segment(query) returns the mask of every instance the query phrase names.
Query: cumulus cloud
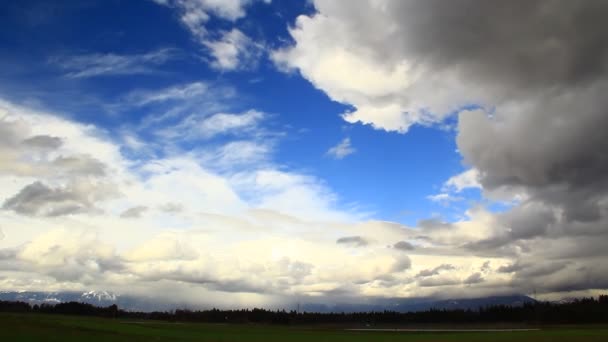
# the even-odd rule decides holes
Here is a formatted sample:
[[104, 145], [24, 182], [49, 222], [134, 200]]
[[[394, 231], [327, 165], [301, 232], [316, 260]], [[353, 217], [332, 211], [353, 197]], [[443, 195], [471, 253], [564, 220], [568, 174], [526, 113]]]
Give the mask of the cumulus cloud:
[[316, 14], [299, 16], [290, 31], [294, 42], [274, 51], [272, 56], [277, 66], [286, 71], [295, 70], [335, 100], [353, 107], [342, 115], [348, 122], [359, 122], [390, 131], [406, 132], [412, 124], [429, 125], [442, 122], [447, 116], [457, 115], [457, 145], [468, 170], [447, 180], [440, 194], [431, 196], [431, 200], [444, 201], [469, 188], [480, 188], [487, 199], [509, 204], [502, 212], [492, 213], [473, 208], [468, 218], [454, 223], [422, 222], [421, 238], [433, 248], [448, 245], [480, 255], [512, 258], [512, 265], [521, 265], [520, 260], [530, 260], [551, 270], [566, 259], [572, 262], [555, 273], [537, 273], [525, 281], [525, 269], [502, 267], [498, 271], [510, 272], [520, 281], [512, 283], [524, 290], [546, 281], [552, 289], [589, 289], [603, 286], [603, 277], [591, 277], [578, 269], [595, 270], [597, 275], [603, 267], [595, 260], [603, 254], [594, 241], [607, 240], [608, 204], [606, 169], [608, 142], [602, 128], [608, 125], [606, 109], [608, 38], [602, 18], [608, 11], [607, 4], [586, 2], [570, 3], [542, 1], [516, 1], [498, 6], [467, 0], [452, 1], [447, 5], [439, 1], [355, 1], [347, 7], [333, 1], [314, 0]]
[[352, 147], [350, 138], [346, 137], [348, 138], [345, 138], [339, 143], [335, 146], [331, 147], [326, 153], [328, 155], [336, 159], [343, 159], [343, 158], [356, 152], [356, 148]]
[[[607, 12], [604, 4], [566, 4], [541, 1], [517, 1], [500, 7], [469, 0], [453, 1], [447, 6], [440, 1], [357, 1], [346, 8], [338, 1], [318, 0], [313, 3], [318, 13], [298, 17], [290, 32], [296, 44], [274, 51], [273, 58], [281, 68], [297, 70], [316, 87], [326, 92], [332, 99], [354, 106], [354, 110], [344, 113], [345, 121], [370, 124], [379, 129], [404, 132], [413, 124], [429, 124], [440, 121], [452, 112], [472, 104], [492, 107], [518, 97], [528, 97], [530, 93], [567, 84], [580, 84], [594, 81], [605, 72], [606, 39], [600, 13]], [[572, 33], [583, 27], [587, 30], [584, 41]]]

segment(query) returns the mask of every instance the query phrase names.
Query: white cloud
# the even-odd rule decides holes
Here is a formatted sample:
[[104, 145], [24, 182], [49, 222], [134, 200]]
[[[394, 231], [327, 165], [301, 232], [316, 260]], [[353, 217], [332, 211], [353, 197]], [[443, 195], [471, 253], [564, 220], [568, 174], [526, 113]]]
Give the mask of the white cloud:
[[414, 124], [431, 125], [442, 121], [453, 112], [471, 103], [484, 104], [493, 104], [494, 95], [491, 87], [483, 88], [462, 74], [463, 65], [457, 65], [452, 68], [441, 65], [434, 65], [435, 59], [433, 53], [441, 54], [442, 45], [424, 56], [425, 50], [433, 42], [421, 41], [425, 35], [434, 33], [432, 12], [422, 4], [397, 1], [357, 1], [346, 8], [343, 3], [329, 0], [314, 0], [316, 13], [312, 15], [300, 15], [289, 31], [296, 44], [278, 49], [272, 52], [271, 56], [277, 66], [283, 71], [296, 70], [317, 88], [322, 90], [334, 100], [355, 107], [341, 115], [349, 123], [369, 124], [378, 129], [405, 133]]
[[211, 66], [219, 70], [228, 71], [251, 68], [255, 67], [264, 50], [263, 45], [255, 42], [238, 29], [234, 28], [219, 33], [219, 38], [214, 38], [218, 33], [208, 31], [205, 25], [212, 15], [228, 21], [233, 22], [245, 16], [245, 9], [253, 0], [159, 0], [158, 4], [176, 8], [179, 13], [181, 23], [185, 26], [200, 44], [208, 49], [212, 57]]
[[427, 199], [440, 204], [447, 205], [451, 202], [460, 201], [464, 199], [463, 197], [456, 195], [466, 189], [476, 188], [477, 189], [482, 189], [479, 179], [479, 172], [475, 169], [470, 169], [451, 177], [442, 184], [441, 193], [427, 196]]
[[247, 69], [255, 67], [263, 51], [263, 46], [254, 42], [239, 30], [235, 28], [230, 31], [223, 32], [221, 38], [217, 40], [208, 40], [203, 43], [210, 51], [214, 59], [211, 64], [214, 68], [225, 71], [241, 69]]
[[479, 179], [479, 172], [475, 169], [469, 169], [457, 175], [451, 177], [445, 182], [443, 187], [446, 191], [450, 191], [458, 193], [465, 189], [476, 188], [480, 189], [481, 185]]
[[261, 165], [268, 161], [269, 157], [273, 150], [272, 145], [265, 141], [238, 140], [229, 142], [216, 149], [206, 149], [200, 152], [199, 156], [204, 164], [214, 168], [228, 168], [233, 169], [238, 166], [257, 165]]
[[430, 201], [435, 202], [443, 204], [447, 204], [451, 202], [454, 202], [463, 200], [463, 198], [458, 196], [453, 196], [452, 194], [446, 193], [438, 193], [440, 194], [431, 195], [427, 196], [427, 199], [432, 200]]
[[234, 135], [238, 134], [255, 132], [258, 128], [259, 123], [267, 116], [265, 113], [254, 110], [250, 110], [239, 114], [227, 113], [217, 113], [209, 116], [198, 114], [193, 114], [180, 121], [177, 125], [159, 130], [157, 134], [168, 138], [191, 139], [209, 139], [218, 135], [225, 134], [230, 134]]
[[133, 92], [127, 96], [127, 102], [140, 106], [169, 101], [181, 101], [203, 96], [208, 92], [208, 84], [201, 82], [194, 82], [186, 84], [173, 86], [164, 89], [152, 91], [137, 91]]
[[345, 138], [339, 143], [335, 146], [331, 147], [326, 153], [327, 155], [331, 156], [336, 159], [342, 159], [347, 156], [356, 152], [356, 148], [352, 147], [350, 138], [346, 137], [348, 138]]
[[161, 50], [150, 52], [145, 54], [125, 55], [120, 55], [111, 53], [103, 54], [97, 53], [93, 54], [63, 57], [55, 57], [50, 60], [50, 63], [57, 66], [62, 69], [67, 71], [66, 76], [72, 78], [84, 78], [100, 76], [143, 74], [158, 72], [157, 67], [165, 63], [175, 56], [175, 52], [170, 49], [161, 49]]

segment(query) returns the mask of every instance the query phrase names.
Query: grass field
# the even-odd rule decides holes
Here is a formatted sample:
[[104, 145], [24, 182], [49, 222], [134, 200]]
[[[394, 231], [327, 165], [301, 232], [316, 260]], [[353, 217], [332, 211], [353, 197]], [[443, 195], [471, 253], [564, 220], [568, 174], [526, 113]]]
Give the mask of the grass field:
[[340, 341], [348, 342], [371, 341], [554, 341], [608, 341], [608, 326], [570, 327], [547, 327], [538, 331], [510, 332], [375, 332], [350, 331], [336, 328], [310, 328], [271, 326], [243, 325], [188, 324], [157, 322], [128, 322], [118, 319], [93, 318], [74, 316], [19, 314], [8, 314], [0, 313], [0, 341], [83, 341], [87, 342], [102, 341], [219, 341], [228, 342], [239, 341], [246, 342], [250, 341], [271, 342], [276, 341], [327, 342]]

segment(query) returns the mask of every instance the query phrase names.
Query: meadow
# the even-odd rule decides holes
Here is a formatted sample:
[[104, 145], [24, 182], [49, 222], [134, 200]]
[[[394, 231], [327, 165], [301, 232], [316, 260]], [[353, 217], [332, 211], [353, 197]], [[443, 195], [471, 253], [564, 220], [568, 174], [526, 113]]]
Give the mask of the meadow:
[[343, 327], [305, 327], [235, 324], [174, 323], [158, 321], [132, 321], [117, 319], [37, 314], [22, 314], [0, 313], [0, 341], [84, 341], [88, 342], [101, 341], [197, 341], [250, 342], [259, 341], [270, 342], [277, 341], [326, 342], [403, 341], [563, 341], [608, 341], [608, 326], [595, 325], [591, 326], [557, 326], [543, 327], [536, 331], [496, 332], [408, 332], [348, 331]]

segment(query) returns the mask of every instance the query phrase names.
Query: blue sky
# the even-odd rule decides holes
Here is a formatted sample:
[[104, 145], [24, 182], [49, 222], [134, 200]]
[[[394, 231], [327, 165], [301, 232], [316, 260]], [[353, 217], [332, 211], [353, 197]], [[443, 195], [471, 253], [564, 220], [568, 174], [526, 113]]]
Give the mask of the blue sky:
[[[606, 168], [606, 92], [608, 88], [604, 21], [605, 3], [528, 1], [524, 7], [512, 2], [507, 12], [478, 0], [432, 1], [370, 0], [255, 1], [251, 0], [23, 1], [0, 4], [0, 290], [100, 290], [156, 297], [171, 290], [182, 301], [199, 305], [280, 307], [298, 301], [349, 301], [382, 297], [468, 297], [537, 292], [546, 298], [597, 294], [608, 287], [605, 248], [608, 207]], [[574, 37], [572, 27], [590, 31]]]
[[[209, 65], [213, 57], [197, 42], [170, 9], [150, 1], [121, 2], [117, 1], [70, 4], [27, 1], [6, 6], [2, 22], [11, 30], [4, 30], [1, 39], [8, 53], [3, 54], [2, 92], [17, 101], [36, 103], [85, 123], [92, 123], [113, 132], [129, 125], [137, 125], [153, 108], [111, 109], [98, 105], [120, 102], [126, 94], [135, 90], [154, 89], [200, 81], [219, 87], [228, 88], [239, 94], [221, 104], [233, 112], [253, 108], [271, 114], [271, 119], [265, 124], [282, 133], [274, 151], [275, 161], [287, 168], [300, 170], [320, 178], [338, 195], [341, 205], [358, 207], [375, 218], [414, 224], [420, 219], [435, 216], [450, 220], [456, 219], [454, 210], [429, 200], [427, 196], [439, 192], [443, 182], [464, 169], [455, 144], [455, 125], [443, 130], [433, 126], [415, 126], [406, 134], [375, 129], [369, 125], [351, 124], [341, 119], [340, 114], [349, 109], [349, 104], [338, 103], [294, 72], [285, 73], [278, 70], [265, 52], [250, 66], [243, 70], [218, 70]], [[210, 34], [218, 34], [223, 30], [237, 28], [269, 49], [285, 46], [292, 40], [288, 32], [298, 15], [312, 13], [315, 8], [304, 2], [256, 2], [247, 7], [247, 16], [234, 22], [212, 17], [206, 27]], [[72, 78], [59, 66], [61, 59], [74, 55], [106, 54], [127, 55], [149, 53], [167, 48], [172, 56], [149, 71], [136, 74], [102, 74], [91, 77]], [[331, 158], [326, 151], [347, 137], [356, 152], [341, 159]], [[198, 142], [197, 147], [204, 146], [205, 142]]]

